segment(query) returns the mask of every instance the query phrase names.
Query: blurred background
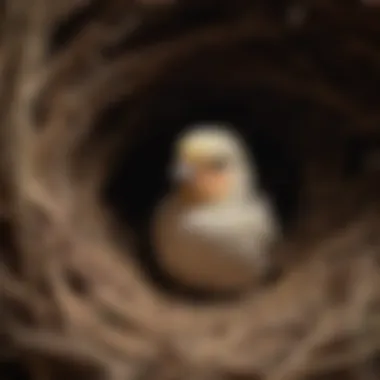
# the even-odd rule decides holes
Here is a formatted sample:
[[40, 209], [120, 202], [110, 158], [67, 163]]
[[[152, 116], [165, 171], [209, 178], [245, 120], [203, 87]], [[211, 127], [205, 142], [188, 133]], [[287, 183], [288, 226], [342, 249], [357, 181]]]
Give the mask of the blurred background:
[[[380, 375], [380, 203], [380, 2], [375, 0], [63, 0], [0, 0], [0, 379], [64, 379], [68, 378], [117, 380], [248, 379], [289, 380], [314, 379], [378, 379]], [[235, 300], [220, 303], [165, 280], [154, 264], [154, 255], [146, 235], [152, 209], [167, 190], [167, 168], [172, 142], [190, 122], [219, 120], [231, 123], [243, 137], [258, 164], [260, 184], [273, 203], [285, 235], [275, 252], [277, 274], [269, 283]]]

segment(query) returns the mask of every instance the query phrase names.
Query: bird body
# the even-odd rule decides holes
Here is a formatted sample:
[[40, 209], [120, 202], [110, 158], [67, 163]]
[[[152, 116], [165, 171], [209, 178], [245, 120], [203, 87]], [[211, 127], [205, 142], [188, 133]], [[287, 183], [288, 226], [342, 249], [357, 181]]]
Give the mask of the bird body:
[[[152, 227], [153, 240], [159, 263], [169, 274], [187, 286], [215, 290], [235, 290], [253, 283], [255, 277], [265, 269], [269, 262], [268, 252], [278, 233], [277, 223], [269, 202], [254, 186], [253, 172], [249, 170], [248, 159], [238, 140], [230, 131], [204, 127], [191, 130], [181, 141], [181, 148], [175, 159], [176, 164], [183, 162], [189, 154], [181, 159], [181, 153], [192, 151], [192, 165], [197, 167], [196, 173], [184, 186], [175, 188], [164, 198], [155, 211]], [[215, 158], [226, 160], [226, 165], [215, 165]]]

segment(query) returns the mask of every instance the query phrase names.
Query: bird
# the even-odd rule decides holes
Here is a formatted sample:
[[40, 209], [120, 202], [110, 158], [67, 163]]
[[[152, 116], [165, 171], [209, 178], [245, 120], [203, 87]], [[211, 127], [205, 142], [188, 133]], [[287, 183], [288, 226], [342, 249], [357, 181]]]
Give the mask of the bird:
[[260, 189], [256, 164], [250, 156], [242, 138], [229, 124], [217, 122], [204, 122], [188, 126], [175, 140], [168, 172], [169, 189], [154, 209], [151, 225], [151, 238], [159, 266], [174, 279], [186, 287], [214, 292], [233, 292], [250, 286], [267, 271], [271, 261], [269, 252], [281, 234], [275, 211], [267, 195]]

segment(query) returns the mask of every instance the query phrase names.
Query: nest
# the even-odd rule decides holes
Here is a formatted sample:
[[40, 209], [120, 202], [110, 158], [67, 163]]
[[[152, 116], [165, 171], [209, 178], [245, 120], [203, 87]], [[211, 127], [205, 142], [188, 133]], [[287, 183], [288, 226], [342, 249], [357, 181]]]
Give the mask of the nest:
[[[380, 248], [379, 191], [379, 93], [380, 67], [377, 46], [380, 34], [379, 12], [350, 1], [310, 1], [298, 4], [284, 1], [178, 1], [128, 0], [84, 1], [10, 0], [1, 2], [0, 201], [1, 232], [0, 251], [0, 329], [2, 378], [57, 379], [71, 377], [95, 379], [257, 379], [280, 380], [344, 378], [376, 379], [380, 374], [379, 256]], [[186, 123], [208, 119], [228, 120], [237, 127], [257, 156], [262, 182], [276, 205], [286, 232], [274, 254], [280, 275], [233, 300], [223, 302], [179, 291], [180, 285], [166, 284], [157, 274], [150, 255], [140, 245], [151, 208], [165, 190], [164, 172], [171, 141]]]

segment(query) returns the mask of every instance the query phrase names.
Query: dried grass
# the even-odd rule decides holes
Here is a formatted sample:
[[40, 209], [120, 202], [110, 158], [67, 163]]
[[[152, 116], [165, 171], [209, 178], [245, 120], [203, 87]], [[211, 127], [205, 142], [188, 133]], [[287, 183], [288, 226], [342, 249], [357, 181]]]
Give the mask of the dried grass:
[[[80, 7], [88, 10], [96, 5], [73, 1], [57, 6], [46, 0], [5, 0], [0, 56], [1, 70], [0, 134], [1, 174], [0, 215], [4, 224], [4, 241], [0, 247], [0, 284], [1, 330], [4, 334], [4, 358], [12, 355], [29, 369], [30, 376], [37, 380], [57, 378], [62, 365], [82, 377], [105, 379], [231, 379], [236, 378], [280, 380], [326, 377], [330, 373], [346, 370], [357, 379], [379, 378], [379, 370], [374, 367], [380, 350], [379, 271], [380, 226], [374, 186], [377, 182], [371, 177], [353, 188], [346, 188], [347, 198], [339, 195], [340, 203], [333, 206], [327, 201], [317, 201], [304, 220], [305, 225], [279, 248], [278, 257], [286, 263], [284, 275], [272, 286], [255, 290], [235, 302], [224, 304], [200, 304], [188, 303], [160, 292], [147, 280], [131, 254], [134, 249], [131, 236], [129, 248], [115, 243], [109, 214], [99, 200], [99, 191], [123, 135], [131, 137], [145, 117], [137, 109], [123, 131], [112, 131], [101, 143], [91, 140], [95, 122], [102, 109], [122, 96], [144, 100], [152, 83], [169, 79], [171, 65], [182, 63], [209, 48], [222, 51], [252, 40], [277, 41], [283, 32], [283, 25], [257, 5], [237, 2], [228, 18], [172, 34], [155, 45], [133, 43], [137, 34], [157, 28], [183, 14], [183, 9], [192, 5], [162, 2], [157, 10], [153, 2], [108, 1], [71, 41], [49, 56], [49, 39], [55, 25]], [[342, 113], [349, 119], [347, 131], [375, 131], [379, 116], [369, 110], [363, 119], [363, 107], [349, 94], [339, 93], [317, 75], [308, 86], [274, 64], [252, 74], [242, 70], [233, 77], [237, 84], [246, 79], [245, 88], [265, 83], [273, 88], [311, 98], [322, 107]], [[339, 213], [356, 197], [362, 199], [361, 206], [335, 228], [327, 223], [332, 215]], [[113, 59], [106, 59], [100, 52], [122, 38], [132, 45]], [[318, 200], [316, 183], [321, 180], [311, 166], [305, 166], [310, 183], [304, 193]], [[315, 4], [316, 9], [335, 10], [334, 1]], [[215, 70], [207, 85], [221, 82], [221, 75]], [[368, 43], [357, 48], [360, 54], [368, 54]], [[378, 27], [368, 18], [368, 26]]]

